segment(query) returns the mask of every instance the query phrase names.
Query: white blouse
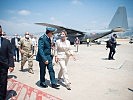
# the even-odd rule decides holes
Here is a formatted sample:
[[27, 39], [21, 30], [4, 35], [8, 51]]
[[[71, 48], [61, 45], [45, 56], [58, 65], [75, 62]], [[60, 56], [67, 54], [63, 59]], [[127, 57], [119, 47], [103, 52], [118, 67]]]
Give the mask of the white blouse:
[[70, 41], [69, 40], [65, 40], [63, 43], [61, 39], [60, 39], [56, 41], [55, 46], [55, 56], [57, 56], [59, 58], [66, 58], [66, 53], [64, 53], [68, 51], [72, 54], [73, 54], [71, 49], [70, 48]]

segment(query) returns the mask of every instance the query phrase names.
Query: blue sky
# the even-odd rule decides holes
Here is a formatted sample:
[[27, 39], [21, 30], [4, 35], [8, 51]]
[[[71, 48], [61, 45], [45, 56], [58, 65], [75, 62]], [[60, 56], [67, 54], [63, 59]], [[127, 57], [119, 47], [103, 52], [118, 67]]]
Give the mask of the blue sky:
[[45, 31], [45, 27], [36, 25], [33, 23], [39, 22], [43, 22], [60, 25], [70, 28], [73, 28], [78, 30], [95, 29], [103, 29], [107, 28], [114, 14], [119, 6], [125, 6], [127, 11], [129, 27], [133, 27], [133, 8], [132, 3], [133, 5], [133, 0], [0, 0], [0, 5], [1, 3], [0, 10], [1, 14], [0, 15], [0, 23], [2, 26], [4, 31], [8, 34], [16, 34], [14, 33], [22, 34], [27, 31], [33, 33]]

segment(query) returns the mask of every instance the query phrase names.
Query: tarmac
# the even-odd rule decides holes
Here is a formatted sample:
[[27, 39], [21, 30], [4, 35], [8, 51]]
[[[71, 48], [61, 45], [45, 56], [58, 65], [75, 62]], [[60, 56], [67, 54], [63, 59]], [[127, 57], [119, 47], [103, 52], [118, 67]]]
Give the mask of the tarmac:
[[[42, 88], [39, 84], [39, 67], [38, 63], [34, 58], [34, 64], [33, 68], [34, 70], [34, 74], [30, 74], [27, 70], [28, 66], [27, 62], [24, 68], [24, 72], [20, 71], [20, 62], [15, 62], [15, 68], [14, 72], [10, 73], [9, 72], [8, 89], [9, 92], [7, 96], [9, 100], [61, 100], [59, 99], [65, 100], [133, 100], [133, 44], [129, 44], [129, 40], [118, 40], [117, 44], [119, 44], [116, 49], [115, 60], [107, 60], [108, 56], [109, 50], [110, 49], [106, 50], [105, 45], [105, 43], [98, 45], [93, 44], [87, 48], [87, 44], [83, 44], [79, 45], [79, 51], [74, 53], [77, 60], [75, 62], [71, 57], [68, 64], [68, 72], [71, 84], [71, 89], [73, 90], [68, 90], [66, 89], [64, 84], [60, 82], [60, 89], [57, 89], [51, 88], [48, 71], [48, 69], [46, 75], [47, 83], [49, 87], [47, 88]], [[56, 79], [60, 68], [56, 63], [54, 67], [56, 75]], [[76, 49], [72, 44], [72, 50], [76, 51]]]

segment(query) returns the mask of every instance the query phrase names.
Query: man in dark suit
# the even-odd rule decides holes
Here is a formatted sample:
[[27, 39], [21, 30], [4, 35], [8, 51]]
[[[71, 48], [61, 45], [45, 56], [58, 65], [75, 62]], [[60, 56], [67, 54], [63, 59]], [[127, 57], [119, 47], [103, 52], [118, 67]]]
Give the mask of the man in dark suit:
[[5, 38], [1, 37], [2, 35], [2, 27], [0, 26], [0, 100], [5, 100], [6, 96], [7, 88], [7, 82], [8, 68], [11, 73], [14, 69], [14, 65], [13, 54], [11, 44], [9, 40]]
[[108, 60], [115, 60], [114, 57], [113, 57], [116, 51], [115, 49], [116, 47], [117, 42], [116, 41], [117, 35], [115, 34], [113, 34], [113, 37], [112, 35], [109, 41], [110, 41], [110, 48], [109, 46], [110, 50], [108, 58]]
[[43, 88], [47, 88], [49, 86], [47, 85], [46, 84], [45, 78], [46, 70], [46, 66], [49, 72], [51, 84], [52, 88], [54, 88], [58, 89], [56, 88], [60, 86], [58, 85], [57, 84], [55, 77], [55, 73], [53, 67], [52, 61], [53, 57], [51, 53], [51, 41], [50, 37], [52, 37], [53, 33], [55, 30], [55, 28], [46, 28], [46, 34], [45, 34], [39, 38], [38, 43], [38, 52], [36, 58], [37, 61], [39, 61], [40, 71], [40, 86], [45, 87]]
[[15, 34], [15, 37], [11, 39], [12, 48], [13, 48], [14, 57], [15, 61], [19, 62], [19, 53], [18, 42], [20, 41], [20, 37], [19, 39], [17, 34]]

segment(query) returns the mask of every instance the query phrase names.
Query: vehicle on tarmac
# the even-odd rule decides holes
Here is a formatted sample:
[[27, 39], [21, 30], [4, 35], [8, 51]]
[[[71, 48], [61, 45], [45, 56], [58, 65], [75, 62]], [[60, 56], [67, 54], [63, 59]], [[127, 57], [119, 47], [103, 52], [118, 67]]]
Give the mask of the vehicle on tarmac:
[[59, 35], [58, 34], [61, 30], [65, 30], [67, 31], [67, 35], [68, 39], [72, 45], [73, 43], [74, 45], [74, 41], [77, 36], [79, 38], [81, 43], [83, 42], [87, 42], [86, 41], [89, 37], [90, 42], [98, 43], [100, 42], [96, 42], [96, 40], [110, 34], [114, 32], [122, 32], [126, 30], [127, 28], [128, 30], [128, 24], [127, 17], [126, 8], [124, 7], [119, 7], [116, 12], [111, 21], [108, 27], [108, 29], [104, 30], [95, 30], [85, 31], [87, 32], [83, 31], [77, 30], [69, 28], [67, 28], [62, 26], [46, 23], [35, 23], [35, 24], [44, 26], [48, 27], [52, 27], [57, 29], [56, 33], [57, 39]]

